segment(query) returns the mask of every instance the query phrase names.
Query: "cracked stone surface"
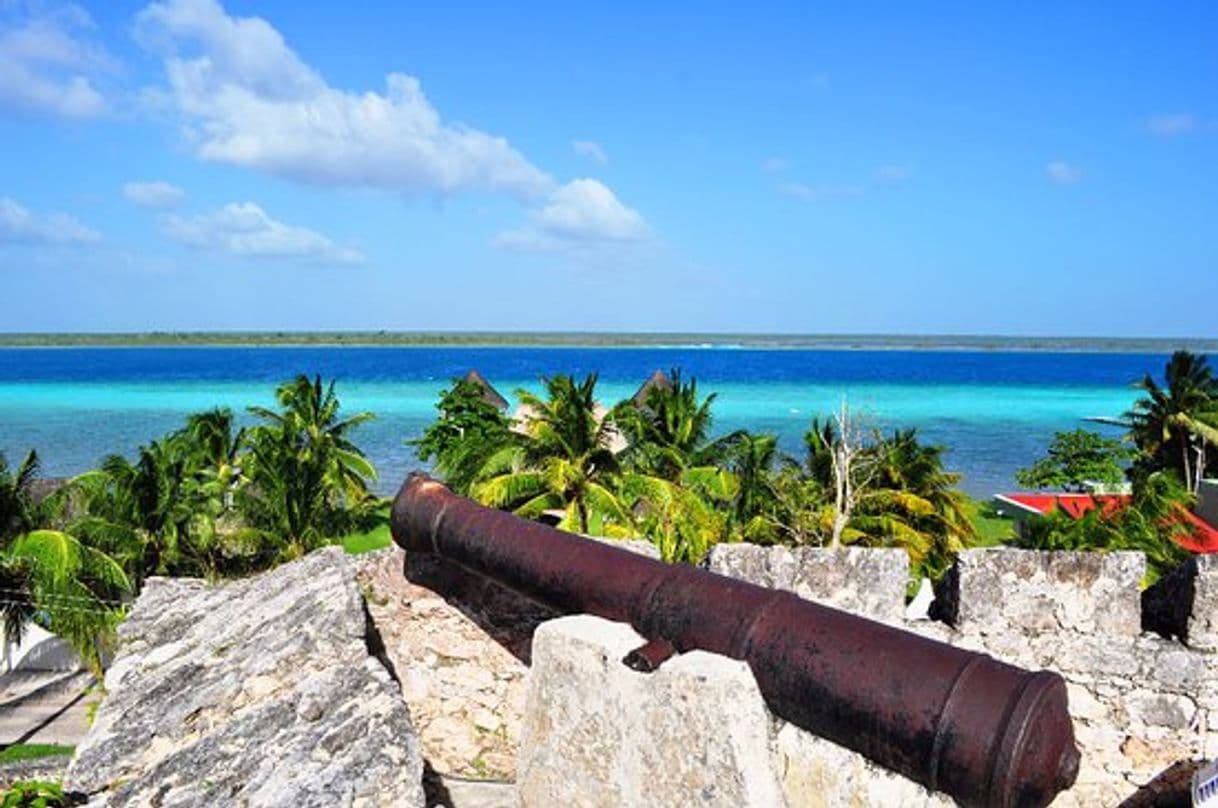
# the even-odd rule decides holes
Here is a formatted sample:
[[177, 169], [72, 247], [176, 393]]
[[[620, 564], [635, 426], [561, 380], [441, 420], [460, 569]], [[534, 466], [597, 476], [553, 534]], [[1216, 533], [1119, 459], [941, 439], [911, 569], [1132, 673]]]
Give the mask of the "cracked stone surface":
[[108, 694], [67, 772], [65, 788], [90, 795], [90, 806], [148, 805], [333, 806], [423, 806], [423, 762], [410, 714], [391, 672], [369, 651], [368, 618], [352, 567], [340, 548], [327, 548], [259, 576], [219, 586], [188, 579], [150, 579], [120, 630], [120, 651], [104, 680]]

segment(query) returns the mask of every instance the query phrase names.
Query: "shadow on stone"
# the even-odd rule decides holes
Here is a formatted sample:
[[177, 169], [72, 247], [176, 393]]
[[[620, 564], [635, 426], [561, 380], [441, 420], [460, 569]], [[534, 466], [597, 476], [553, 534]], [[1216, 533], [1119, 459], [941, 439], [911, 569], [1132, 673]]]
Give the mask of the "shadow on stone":
[[489, 637], [526, 665], [531, 664], [532, 635], [539, 624], [559, 616], [557, 612], [537, 604], [483, 577], [470, 573], [451, 563], [432, 555], [414, 555], [406, 553], [403, 574], [412, 583], [427, 588], [469, 617]]

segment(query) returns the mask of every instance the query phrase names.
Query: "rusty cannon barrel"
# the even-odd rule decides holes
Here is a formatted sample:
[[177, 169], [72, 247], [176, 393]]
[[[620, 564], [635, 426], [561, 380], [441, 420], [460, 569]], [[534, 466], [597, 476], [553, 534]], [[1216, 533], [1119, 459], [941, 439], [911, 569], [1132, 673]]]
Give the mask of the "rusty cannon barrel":
[[394, 500], [391, 522], [393, 540], [409, 552], [434, 553], [472, 573], [490, 579], [530, 599], [564, 613], [586, 613], [629, 624], [650, 642], [631, 656], [638, 669], [661, 662], [667, 647], [680, 652], [701, 649], [747, 662], [769, 707], [777, 715], [969, 806], [1044, 806], [1075, 781], [1079, 762], [1062, 677], [1049, 671], [1032, 672], [797, 597], [792, 593], [770, 589], [684, 565], [670, 565], [600, 542], [589, 540], [471, 502], [423, 474], [411, 474]]

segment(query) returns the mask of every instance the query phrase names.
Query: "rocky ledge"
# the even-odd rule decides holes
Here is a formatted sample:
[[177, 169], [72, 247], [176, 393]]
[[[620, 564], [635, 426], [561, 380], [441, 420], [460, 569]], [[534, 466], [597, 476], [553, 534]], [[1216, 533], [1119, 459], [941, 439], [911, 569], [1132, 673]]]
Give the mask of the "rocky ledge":
[[90, 796], [89, 806], [147, 805], [346, 806], [423, 806], [422, 760], [416, 735], [394, 675], [378, 657], [381, 646], [368, 617], [351, 568], [340, 548], [328, 548], [260, 576], [220, 586], [184, 579], [150, 579], [120, 630], [120, 650], [104, 681], [108, 694], [69, 768], [64, 786]]

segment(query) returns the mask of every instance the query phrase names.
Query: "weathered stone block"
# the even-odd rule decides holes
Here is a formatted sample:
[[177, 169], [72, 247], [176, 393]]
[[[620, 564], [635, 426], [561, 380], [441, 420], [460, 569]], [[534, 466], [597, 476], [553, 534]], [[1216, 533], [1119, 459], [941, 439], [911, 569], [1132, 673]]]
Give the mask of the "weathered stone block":
[[711, 571], [770, 587], [791, 591], [803, 598], [888, 623], [898, 624], [904, 621], [906, 591], [909, 581], [908, 556], [904, 550], [849, 547], [838, 550], [815, 547], [763, 547], [745, 544], [721, 544], [713, 547], [705, 563]]
[[1196, 566], [1192, 607], [1188, 624], [1187, 641], [1191, 647], [1208, 652], [1218, 652], [1218, 554], [1210, 554], [1195, 557], [1194, 562]]
[[905, 808], [948, 808], [957, 804], [949, 798], [932, 793], [901, 776], [880, 767], [860, 755], [785, 722], [777, 734], [775, 751], [787, 804], [793, 808], [834, 808], [838, 806], [901, 806]]
[[536, 631], [517, 781], [519, 798], [523, 806], [685, 806], [695, 804], [771, 807], [783, 804], [777, 778], [770, 764], [770, 719], [746, 664], [698, 651], [671, 659], [650, 675], [625, 668], [620, 659], [644, 641], [630, 627], [589, 616], [572, 616], [545, 623]]
[[1032, 634], [1066, 631], [1132, 639], [1140, 632], [1141, 618], [1139, 583], [1145, 572], [1145, 559], [1141, 553], [1043, 552], [1002, 548], [962, 551], [957, 562], [956, 626], [963, 631], [994, 635], [1010, 631]]
[[108, 694], [86, 739], [78, 748], [67, 774], [66, 787], [92, 795], [91, 805], [197, 805], [298, 806], [423, 805], [422, 760], [407, 708], [387, 668], [370, 654], [363, 601], [342, 549], [329, 548], [260, 576], [214, 588], [199, 581], [151, 579], [120, 629], [122, 646], [105, 680]]

